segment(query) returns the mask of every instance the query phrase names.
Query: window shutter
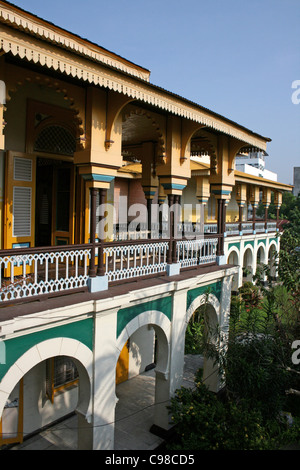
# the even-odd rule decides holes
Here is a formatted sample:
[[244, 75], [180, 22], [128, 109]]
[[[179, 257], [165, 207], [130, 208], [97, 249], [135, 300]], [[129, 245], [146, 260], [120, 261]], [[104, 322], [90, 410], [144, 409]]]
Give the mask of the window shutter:
[[31, 188], [18, 186], [13, 188], [13, 237], [31, 237], [31, 216], [32, 196], [32, 192]]
[[14, 180], [21, 181], [31, 182], [32, 180], [32, 160], [23, 158], [15, 157], [14, 158]]
[[4, 249], [23, 247], [33, 247], [35, 238], [34, 222], [35, 212], [35, 189], [36, 167], [36, 157], [16, 152], [8, 151], [6, 157], [5, 192], [5, 212]]

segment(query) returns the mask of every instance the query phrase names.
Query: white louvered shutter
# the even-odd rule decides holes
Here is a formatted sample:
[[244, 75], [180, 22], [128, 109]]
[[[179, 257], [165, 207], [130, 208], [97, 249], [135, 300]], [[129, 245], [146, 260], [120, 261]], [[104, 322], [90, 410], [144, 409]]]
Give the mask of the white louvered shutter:
[[31, 217], [32, 195], [32, 188], [17, 186], [13, 188], [13, 237], [31, 237]]
[[36, 176], [35, 167], [36, 163], [35, 156], [28, 155], [15, 152], [8, 152], [6, 158], [5, 192], [6, 198], [5, 216], [4, 245], [4, 249], [24, 247], [34, 247], [35, 194], [35, 174]]

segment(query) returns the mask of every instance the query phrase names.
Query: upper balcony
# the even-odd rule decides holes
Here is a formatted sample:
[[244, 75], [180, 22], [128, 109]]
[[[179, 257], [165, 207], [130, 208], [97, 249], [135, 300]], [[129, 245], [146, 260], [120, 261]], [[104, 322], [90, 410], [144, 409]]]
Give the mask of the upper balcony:
[[[232, 236], [253, 236], [264, 231], [276, 232], [276, 226], [266, 216], [260, 221], [256, 220], [255, 212], [260, 196], [267, 210], [273, 190], [279, 208], [281, 192], [291, 187], [234, 171], [237, 152], [255, 148], [264, 151], [270, 139], [188, 100], [151, 84], [148, 71], [99, 47], [38, 19], [15, 7], [0, 5], [1, 54], [0, 61], [0, 116], [2, 124], [0, 133], [0, 307], [78, 292], [92, 293], [98, 289], [116, 293], [119, 285], [129, 286], [143, 279], [167, 279], [174, 275], [193, 276], [198, 269], [204, 272], [220, 270], [226, 261], [226, 239]], [[167, 224], [163, 217], [153, 220], [151, 210], [155, 204], [168, 209]], [[146, 215], [137, 222], [131, 210], [137, 204]], [[192, 161], [193, 155], [208, 156], [209, 163], [205, 166]], [[102, 230], [108, 205], [116, 214], [107, 218], [108, 231]], [[249, 203], [253, 209], [251, 220], [246, 210]], [[191, 205], [191, 211], [171, 209]], [[121, 204], [121, 198], [128, 198], [124, 210]], [[123, 220], [125, 212], [129, 220]]]
[[[152, 235], [159, 235], [155, 238], [149, 238], [149, 233], [146, 227], [127, 227], [130, 231], [114, 227], [114, 236], [111, 241], [88, 243], [80, 245], [67, 245], [52, 247], [20, 248], [0, 251], [0, 306], [6, 306], [33, 300], [54, 297], [73, 292], [88, 292], [90, 276], [107, 279], [108, 288], [124, 283], [135, 282], [142, 279], [172, 275], [169, 271], [170, 266], [177, 266], [174, 275], [190, 271], [190, 277], [194, 275], [203, 268], [218, 269], [218, 252], [222, 238], [244, 234], [248, 236], [256, 231], [265, 233], [265, 223], [255, 221], [254, 228], [252, 222], [242, 222], [241, 224], [233, 223], [226, 223], [226, 233], [218, 233], [218, 224], [204, 224], [204, 231], [200, 231], [191, 224], [178, 224], [178, 232], [170, 237], [166, 230], [159, 231], [158, 227], [154, 227]], [[269, 220], [266, 225], [268, 232], [275, 234], [277, 229], [277, 223]]]

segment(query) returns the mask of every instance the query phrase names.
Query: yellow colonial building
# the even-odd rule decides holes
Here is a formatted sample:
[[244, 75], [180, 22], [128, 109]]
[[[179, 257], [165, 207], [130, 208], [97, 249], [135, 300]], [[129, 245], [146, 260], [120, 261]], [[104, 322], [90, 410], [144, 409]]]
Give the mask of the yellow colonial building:
[[[267, 211], [273, 191], [276, 205], [280, 207], [283, 191], [292, 191], [290, 186], [235, 171], [235, 156], [253, 149], [266, 150], [269, 139], [203, 107], [151, 84], [148, 70], [4, 1], [0, 0], [0, 232], [1, 253], [0, 314], [0, 445], [15, 442], [75, 410], [78, 416], [78, 435], [79, 449], [114, 449], [114, 422], [116, 402], [116, 383], [143, 372], [149, 364], [155, 364], [155, 411], [153, 415], [153, 429], [169, 430], [170, 425], [166, 403], [182, 383], [185, 331], [192, 313], [204, 303], [209, 288], [210, 319], [226, 335], [228, 330], [231, 288], [236, 289], [243, 282], [243, 266], [255, 273], [257, 262], [268, 262], [272, 250], [280, 250], [276, 221], [268, 221]], [[211, 389], [218, 390], [220, 378], [208, 359], [204, 361], [204, 374]], [[261, 200], [267, 212], [263, 220], [257, 220], [255, 210]], [[208, 157], [209, 164], [195, 159], [196, 155]], [[252, 206], [252, 219], [248, 221], [246, 206]], [[136, 353], [135, 364], [131, 361], [133, 348]]]

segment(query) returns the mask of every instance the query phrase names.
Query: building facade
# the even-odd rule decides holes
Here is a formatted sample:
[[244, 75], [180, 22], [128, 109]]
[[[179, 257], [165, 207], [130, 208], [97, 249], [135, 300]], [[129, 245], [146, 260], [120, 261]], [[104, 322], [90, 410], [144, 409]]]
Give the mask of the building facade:
[[255, 176], [259, 176], [266, 179], [273, 181], [277, 181], [277, 174], [271, 171], [266, 168], [266, 157], [269, 155], [265, 152], [255, 150], [251, 150], [251, 151], [245, 154], [241, 154], [236, 156], [236, 169], [245, 173], [254, 175]]
[[[166, 404], [180, 385], [183, 372], [185, 331], [192, 314], [205, 303], [211, 325], [218, 325], [225, 339], [228, 332], [231, 290], [241, 285], [245, 265], [255, 272], [257, 261], [268, 262], [271, 250], [279, 250], [276, 223], [268, 221], [267, 211], [273, 191], [275, 203], [280, 208], [282, 193], [292, 187], [239, 172], [235, 168], [235, 156], [245, 148], [265, 150], [269, 139], [187, 100], [151, 84], [148, 70], [8, 3], [0, 0], [0, 78], [1, 88], [0, 169], [1, 281], [0, 316], [0, 445], [14, 443], [74, 411], [78, 414], [78, 437], [79, 449], [114, 449], [114, 421], [116, 402], [116, 384], [143, 372], [148, 365], [155, 366], [155, 411], [153, 415], [153, 429], [167, 431], [171, 425]], [[210, 389], [217, 391], [220, 383], [217, 369], [205, 358], [204, 377]], [[255, 210], [261, 196], [267, 212], [263, 221], [256, 221]], [[209, 156], [209, 164], [204, 165], [190, 158], [197, 153]], [[252, 220], [248, 221], [245, 207], [249, 202], [254, 209]]]

